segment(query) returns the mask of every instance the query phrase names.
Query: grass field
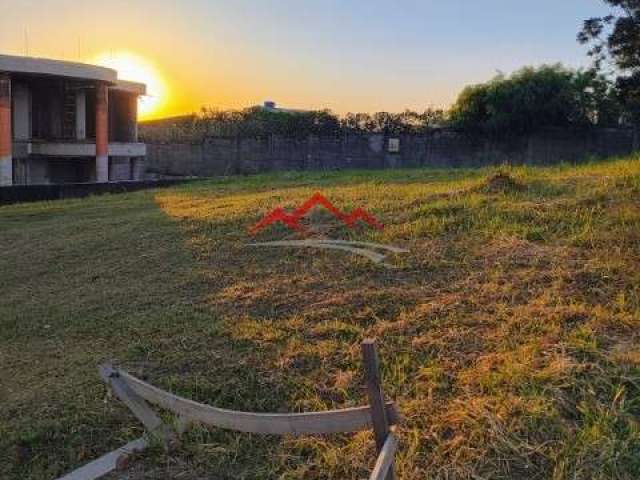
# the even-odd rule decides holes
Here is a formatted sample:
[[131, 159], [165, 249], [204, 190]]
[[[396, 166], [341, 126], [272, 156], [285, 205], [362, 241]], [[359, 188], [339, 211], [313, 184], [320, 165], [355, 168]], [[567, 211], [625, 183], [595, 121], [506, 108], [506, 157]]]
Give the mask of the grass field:
[[[202, 402], [233, 409], [276, 412], [321, 410], [366, 404], [358, 344], [365, 336], [378, 338], [386, 393], [398, 402], [404, 418], [397, 469], [400, 479], [640, 479], [640, 159], [632, 158], [572, 167], [502, 169], [513, 181], [491, 181], [498, 170], [416, 170], [281, 174], [197, 182], [169, 189], [65, 201], [0, 207], [0, 479], [51, 479], [140, 435], [142, 429], [121, 404], [109, 399], [95, 369], [102, 360], [112, 360], [157, 385]], [[198, 428], [190, 432], [179, 449], [169, 455], [153, 450], [118, 478], [366, 479], [375, 457], [371, 433], [315, 438], [263, 437]], [[412, 252], [393, 259], [396, 269], [386, 269], [345, 252], [249, 248], [247, 228], [275, 205], [295, 207], [319, 190], [343, 210], [363, 206], [386, 223], [385, 231], [349, 230], [332, 225], [320, 211], [313, 218], [336, 238], [365, 239], [407, 248]], [[261, 233], [260, 240], [291, 237], [283, 228]]]

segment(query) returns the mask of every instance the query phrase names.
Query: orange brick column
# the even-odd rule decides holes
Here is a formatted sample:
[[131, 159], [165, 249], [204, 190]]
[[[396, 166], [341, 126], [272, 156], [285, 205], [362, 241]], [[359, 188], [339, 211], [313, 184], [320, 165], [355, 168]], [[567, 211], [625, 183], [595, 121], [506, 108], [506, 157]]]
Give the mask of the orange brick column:
[[99, 81], [96, 85], [96, 106], [95, 110], [96, 116], [95, 122], [96, 134], [96, 181], [99, 183], [105, 183], [109, 181], [108, 137], [109, 137], [108, 127], [109, 123], [108, 112], [108, 88], [106, 84]]
[[5, 73], [0, 73], [0, 186], [7, 186], [12, 185], [13, 181], [12, 177], [13, 173], [12, 160], [12, 127], [11, 96], [11, 79], [9, 75]]

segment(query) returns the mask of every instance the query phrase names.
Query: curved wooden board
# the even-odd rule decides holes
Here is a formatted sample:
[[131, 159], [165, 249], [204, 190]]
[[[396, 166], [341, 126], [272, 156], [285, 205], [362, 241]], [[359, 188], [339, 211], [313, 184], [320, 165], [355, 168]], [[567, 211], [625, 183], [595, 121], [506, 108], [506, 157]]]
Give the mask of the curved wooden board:
[[368, 247], [376, 249], [386, 250], [395, 253], [410, 253], [410, 250], [389, 245], [375, 243], [369, 242], [363, 242], [342, 240], [326, 239], [319, 239], [317, 240], [313, 240], [317, 243], [321, 243], [341, 245], [354, 246], [361, 246]]
[[265, 247], [281, 246], [282, 247], [295, 247], [308, 248], [329, 249], [347, 251], [367, 258], [376, 263], [382, 263], [386, 257], [384, 255], [374, 251], [341, 244], [337, 244], [310, 240], [292, 240], [290, 241], [279, 241], [256, 243], [247, 244], [248, 246]]
[[[112, 375], [116, 375], [141, 397], [154, 404], [173, 412], [186, 420], [226, 429], [248, 433], [286, 435], [300, 435], [343, 433], [360, 431], [372, 428], [371, 414], [369, 407], [362, 407], [311, 413], [279, 414], [242, 412], [218, 408], [196, 402], [167, 392], [145, 382], [121, 370], [113, 370]], [[400, 418], [393, 403], [387, 403], [386, 408], [390, 424], [396, 424]]]

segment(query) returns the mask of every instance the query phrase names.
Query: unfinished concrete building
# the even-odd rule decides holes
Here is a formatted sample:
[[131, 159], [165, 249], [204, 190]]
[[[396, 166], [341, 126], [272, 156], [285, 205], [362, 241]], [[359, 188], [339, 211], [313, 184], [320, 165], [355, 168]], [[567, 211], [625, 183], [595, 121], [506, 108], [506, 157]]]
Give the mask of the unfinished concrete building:
[[142, 179], [146, 146], [138, 142], [137, 123], [137, 98], [146, 93], [146, 85], [118, 80], [116, 71], [107, 68], [71, 62], [24, 57], [0, 55], [0, 186], [18, 185], [123, 181]]

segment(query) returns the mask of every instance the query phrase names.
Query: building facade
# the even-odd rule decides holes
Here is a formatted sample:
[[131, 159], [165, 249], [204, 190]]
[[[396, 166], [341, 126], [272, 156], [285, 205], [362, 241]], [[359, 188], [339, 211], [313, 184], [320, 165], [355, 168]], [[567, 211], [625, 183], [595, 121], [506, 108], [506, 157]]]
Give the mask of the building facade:
[[118, 80], [116, 71], [107, 68], [71, 62], [16, 56], [0, 55], [0, 186], [39, 184], [74, 183], [142, 180], [146, 145], [138, 142], [137, 121], [137, 107], [138, 97], [146, 94], [146, 85]]

